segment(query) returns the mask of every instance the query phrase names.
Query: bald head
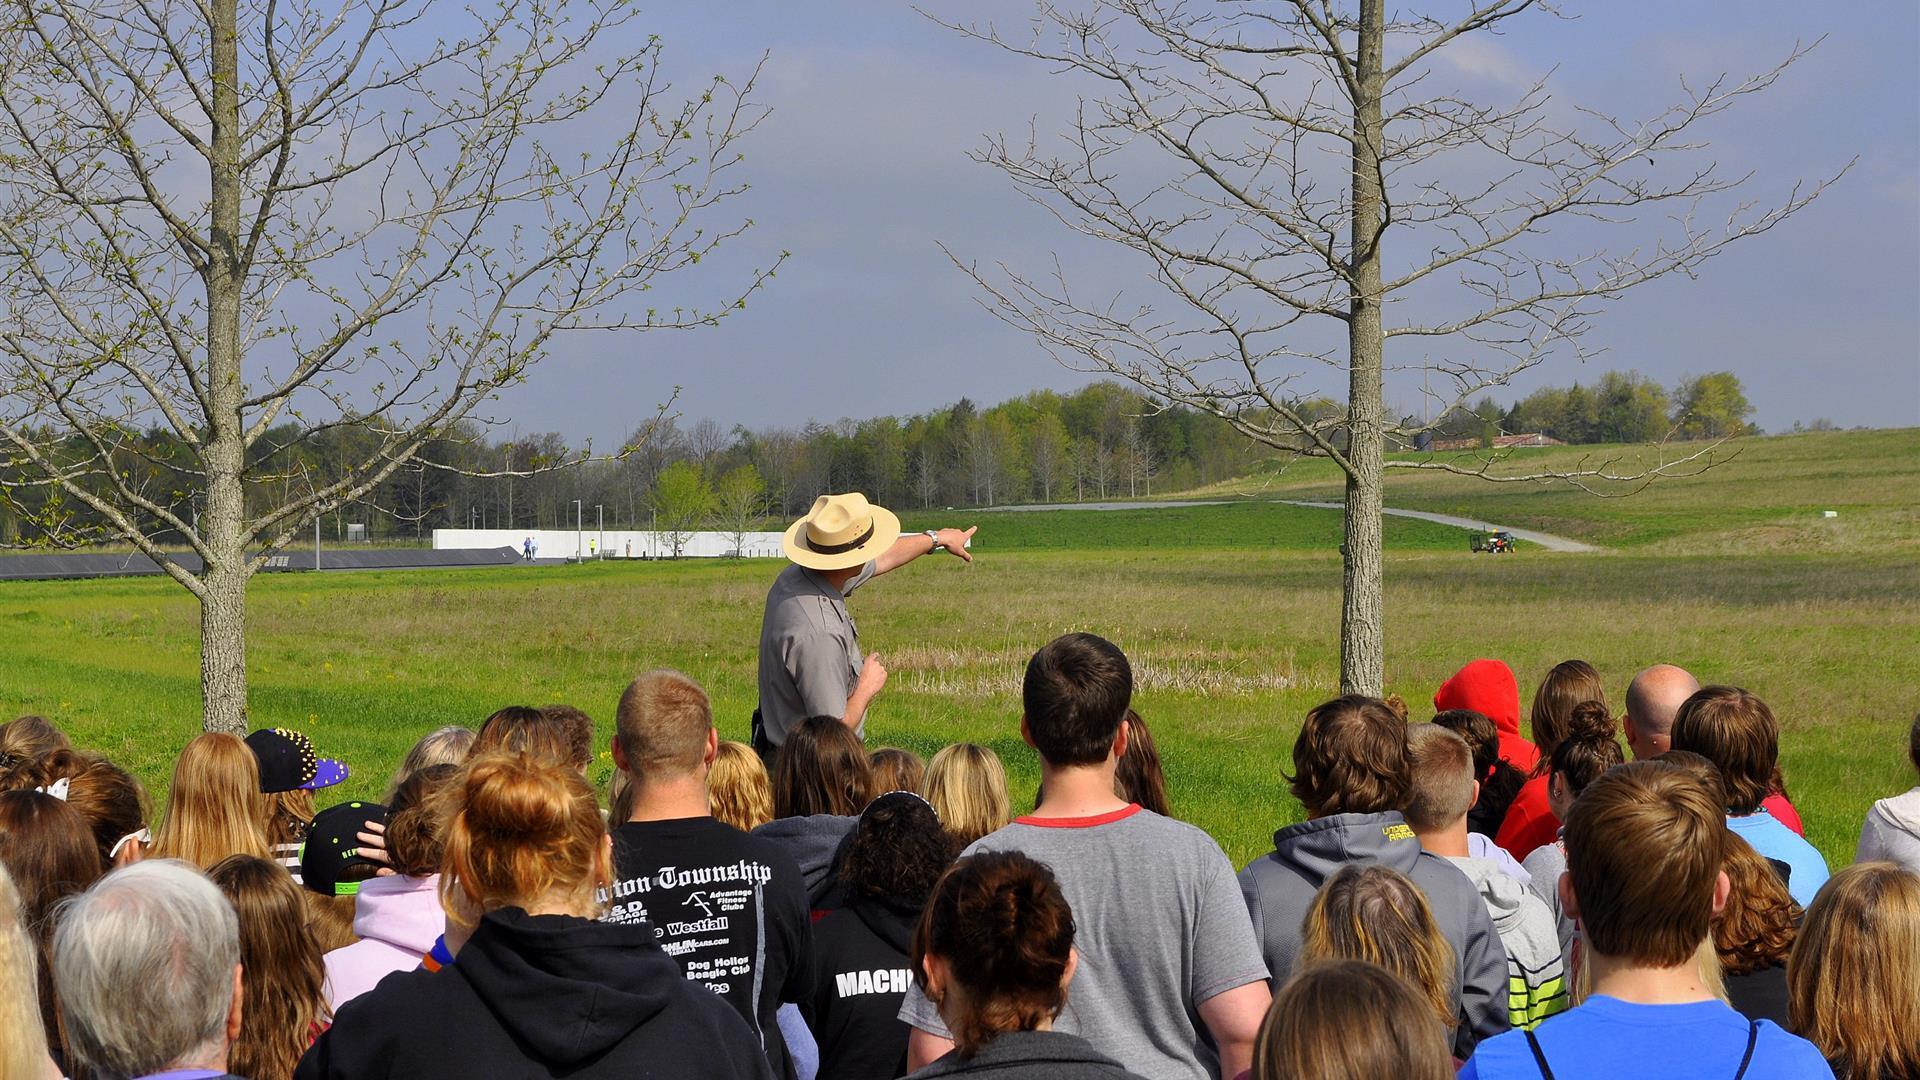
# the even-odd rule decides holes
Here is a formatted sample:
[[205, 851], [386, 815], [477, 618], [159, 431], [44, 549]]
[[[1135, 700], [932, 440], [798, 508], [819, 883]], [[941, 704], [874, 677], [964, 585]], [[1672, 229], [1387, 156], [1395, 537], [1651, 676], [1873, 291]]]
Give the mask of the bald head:
[[1639, 672], [1629, 685], [1625, 700], [1624, 730], [1636, 760], [1650, 759], [1670, 749], [1670, 734], [1679, 708], [1701, 685], [1688, 671], [1674, 665], [1659, 664]]

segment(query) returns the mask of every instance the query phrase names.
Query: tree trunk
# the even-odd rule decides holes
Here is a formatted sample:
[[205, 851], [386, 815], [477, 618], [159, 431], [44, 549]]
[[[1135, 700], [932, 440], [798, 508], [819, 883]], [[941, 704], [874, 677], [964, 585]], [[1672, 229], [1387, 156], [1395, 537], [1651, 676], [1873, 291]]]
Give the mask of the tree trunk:
[[208, 8], [212, 41], [212, 103], [210, 151], [210, 255], [205, 273], [207, 296], [207, 432], [203, 459], [206, 493], [203, 540], [209, 555], [202, 579], [202, 670], [203, 724], [207, 730], [243, 733], [247, 730], [245, 635], [247, 568], [243, 474], [245, 448], [241, 412], [244, 390], [241, 372], [240, 315], [243, 280], [240, 246], [240, 176], [237, 38], [237, 0], [212, 0]]
[[1350, 384], [1343, 560], [1343, 603], [1341, 627], [1341, 692], [1379, 696], [1384, 688], [1383, 553], [1382, 549], [1383, 461], [1383, 334], [1379, 240], [1383, 205], [1379, 158], [1382, 142], [1382, 0], [1361, 0], [1356, 70], [1358, 84], [1352, 154], [1351, 264], [1354, 278], [1349, 309]]

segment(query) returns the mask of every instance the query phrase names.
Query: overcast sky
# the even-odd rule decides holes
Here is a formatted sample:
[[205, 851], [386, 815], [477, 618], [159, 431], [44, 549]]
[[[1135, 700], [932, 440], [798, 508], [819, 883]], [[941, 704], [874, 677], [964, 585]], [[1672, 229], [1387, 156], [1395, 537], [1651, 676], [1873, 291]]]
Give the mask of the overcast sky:
[[[774, 112], [746, 146], [752, 191], [733, 207], [757, 224], [703, 284], [715, 292], [782, 249], [792, 258], [763, 294], [718, 330], [568, 342], [495, 412], [520, 429], [617, 440], [678, 383], [682, 416], [755, 426], [932, 410], [965, 395], [985, 404], [1041, 387], [1071, 387], [1087, 377], [1059, 368], [1031, 341], [981, 312], [971, 285], [940, 253], [940, 241], [975, 259], [1042, 270], [1058, 251], [1069, 274], [1103, 288], [1156, 294], [1128, 253], [1088, 247], [965, 154], [989, 132], [1054, 132], [1087, 84], [949, 33], [897, 0], [688, 0], [650, 5], [643, 22], [662, 36], [684, 87], [713, 72], [740, 73], [768, 53], [760, 97]], [[1606, 368], [1635, 368], [1668, 384], [1685, 374], [1726, 368], [1738, 372], [1769, 431], [1821, 416], [1847, 426], [1920, 424], [1920, 5], [1904, 0], [1812, 4], [1774, 0], [1569, 0], [1576, 22], [1523, 18], [1503, 37], [1478, 41], [1453, 62], [1464, 89], [1496, 97], [1550, 69], [1557, 99], [1636, 112], [1676, 99], [1679, 78], [1763, 69], [1801, 40], [1827, 39], [1773, 89], [1712, 128], [1715, 156], [1736, 171], [1756, 171], [1756, 197], [1778, 196], [1795, 180], [1829, 174], [1857, 155], [1855, 169], [1809, 210], [1707, 265], [1699, 280], [1660, 281], [1610, 309], [1589, 341], [1610, 351], [1587, 367], [1546, 366], [1499, 396], [1503, 402], [1538, 385], [1590, 379]], [[1014, 0], [928, 0], [943, 17], [1024, 21], [1032, 6]], [[1444, 15], [1463, 3], [1433, 0], [1423, 9]], [[1415, 397], [1391, 394], [1403, 408], [1418, 408]]]

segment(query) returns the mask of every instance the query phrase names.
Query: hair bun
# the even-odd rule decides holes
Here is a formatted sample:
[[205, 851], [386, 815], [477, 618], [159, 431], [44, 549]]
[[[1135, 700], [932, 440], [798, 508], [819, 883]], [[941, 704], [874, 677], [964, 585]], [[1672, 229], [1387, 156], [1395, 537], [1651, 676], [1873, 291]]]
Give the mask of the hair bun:
[[465, 784], [464, 814], [469, 828], [476, 835], [516, 839], [535, 844], [564, 836], [569, 828], [572, 810], [572, 795], [561, 777], [526, 753], [492, 755], [472, 765]]
[[1570, 740], [1592, 740], [1613, 741], [1617, 736], [1617, 729], [1604, 703], [1590, 700], [1575, 704], [1569, 717], [1566, 738]]

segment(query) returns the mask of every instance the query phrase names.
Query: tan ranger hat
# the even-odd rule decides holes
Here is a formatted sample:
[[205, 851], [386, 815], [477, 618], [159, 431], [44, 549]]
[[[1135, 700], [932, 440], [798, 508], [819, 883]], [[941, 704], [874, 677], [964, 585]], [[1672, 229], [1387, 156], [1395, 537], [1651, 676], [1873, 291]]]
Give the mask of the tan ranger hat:
[[858, 492], [838, 495], [824, 495], [816, 499], [807, 515], [792, 525], [785, 533], [783, 544], [785, 554], [795, 564], [814, 570], [838, 570], [862, 565], [890, 547], [901, 534], [897, 514], [870, 503]]

